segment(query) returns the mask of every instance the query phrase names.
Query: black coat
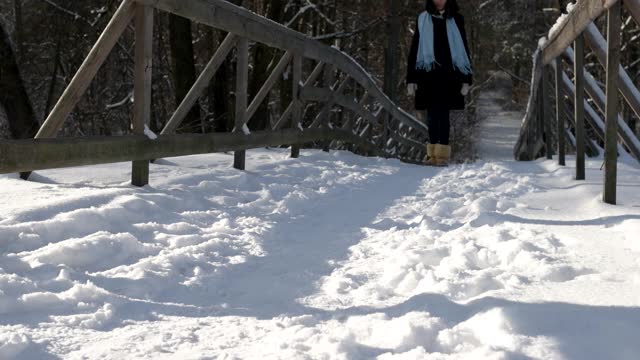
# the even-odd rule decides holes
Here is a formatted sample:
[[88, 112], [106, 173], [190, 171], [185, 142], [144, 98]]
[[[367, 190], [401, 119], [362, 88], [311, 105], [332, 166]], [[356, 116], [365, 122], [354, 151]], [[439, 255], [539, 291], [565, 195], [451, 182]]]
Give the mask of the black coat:
[[[449, 46], [445, 19], [433, 17], [434, 35], [434, 52], [437, 63], [431, 71], [416, 69], [417, 56], [420, 39], [420, 33], [416, 26], [408, 61], [407, 84], [413, 83], [418, 85], [415, 97], [415, 109], [420, 110], [461, 110], [465, 108], [465, 101], [461, 91], [463, 83], [472, 84], [472, 74], [466, 75], [454, 69]], [[463, 16], [455, 13], [454, 18], [460, 31], [467, 52], [470, 56]]]

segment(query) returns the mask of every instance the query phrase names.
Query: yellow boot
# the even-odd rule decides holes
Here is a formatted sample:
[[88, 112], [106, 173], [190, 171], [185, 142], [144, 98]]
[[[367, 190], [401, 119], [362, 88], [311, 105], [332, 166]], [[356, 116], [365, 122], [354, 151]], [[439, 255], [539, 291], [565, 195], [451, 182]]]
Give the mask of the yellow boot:
[[435, 154], [436, 144], [427, 144], [426, 149], [427, 147], [427, 154], [424, 159], [425, 164], [428, 166], [435, 166], [436, 164], [436, 158]]
[[451, 147], [447, 145], [443, 145], [437, 144], [435, 148], [435, 166], [444, 166], [442, 167], [448, 166], [451, 154]]

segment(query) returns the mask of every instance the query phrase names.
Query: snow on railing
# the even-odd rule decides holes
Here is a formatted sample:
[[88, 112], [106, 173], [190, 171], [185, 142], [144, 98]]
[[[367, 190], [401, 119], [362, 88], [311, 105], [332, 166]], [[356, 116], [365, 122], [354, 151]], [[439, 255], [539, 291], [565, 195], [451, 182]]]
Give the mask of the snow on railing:
[[[605, 146], [605, 188], [603, 200], [609, 203], [616, 203], [616, 178], [618, 153], [622, 152], [621, 156], [626, 157], [628, 151], [640, 162], [640, 140], [618, 112], [619, 91], [623, 93], [627, 102], [636, 114], [640, 113], [640, 93], [620, 64], [621, 18], [622, 0], [581, 0], [567, 6], [567, 12], [561, 15], [549, 31], [548, 38], [540, 39], [535, 54], [530, 95], [519, 138], [514, 149], [514, 155], [517, 160], [533, 160], [545, 153], [551, 159], [553, 138], [549, 80], [547, 74], [555, 71], [556, 101], [556, 108], [560, 107], [564, 100], [562, 89], [568, 89], [576, 109], [574, 125], [576, 135], [566, 131], [563, 110], [557, 110], [555, 118], [558, 140], [557, 150], [560, 164], [564, 166], [564, 142], [560, 140], [566, 136], [571, 141], [577, 144], [577, 155], [576, 178], [582, 181], [585, 167], [584, 158], [584, 116], [588, 117], [601, 135]], [[600, 55], [599, 59], [607, 69], [606, 91], [602, 90], [596, 80], [584, 67], [584, 54], [585, 34], [590, 35], [590, 45]], [[607, 42], [591, 23], [605, 12], [609, 18]], [[563, 62], [562, 56], [573, 57], [576, 86], [562, 70]], [[640, 0], [625, 0], [624, 4], [635, 19], [640, 23]], [[605, 115], [604, 121], [587, 101], [589, 95]], [[576, 53], [570, 48], [575, 42]]]

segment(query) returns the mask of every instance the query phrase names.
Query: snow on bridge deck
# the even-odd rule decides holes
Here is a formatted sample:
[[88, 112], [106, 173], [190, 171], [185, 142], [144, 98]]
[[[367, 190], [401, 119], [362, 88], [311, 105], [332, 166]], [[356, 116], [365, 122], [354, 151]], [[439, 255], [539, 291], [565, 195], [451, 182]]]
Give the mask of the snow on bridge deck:
[[640, 206], [639, 169], [632, 163], [620, 165], [620, 207], [607, 206], [600, 201], [601, 182], [600, 159], [588, 162], [588, 182], [572, 181], [573, 167], [561, 168], [549, 161], [517, 163], [508, 156], [508, 135], [496, 135], [514, 124], [517, 118], [501, 111], [487, 95], [479, 106], [498, 111], [484, 123], [480, 162], [441, 169], [427, 168], [383, 159], [358, 157], [345, 152], [303, 151], [300, 159], [288, 159], [288, 151], [279, 149], [248, 151], [247, 172], [232, 170], [232, 155], [216, 154], [161, 160], [151, 166], [151, 186], [135, 188], [128, 185], [130, 163], [38, 172], [30, 183], [13, 176], [0, 177], [0, 359], [84, 358], [169, 359], [477, 359], [500, 358], [564, 359], [635, 359], [640, 351], [636, 331], [640, 324]]
[[477, 111], [482, 119], [482, 123], [479, 136], [480, 139], [478, 145], [479, 156], [481, 159], [504, 160], [513, 160], [514, 147], [518, 139], [522, 121], [524, 114], [518, 111], [505, 110], [499, 103], [501, 95], [497, 92], [487, 91], [480, 94], [478, 101], [478, 107]]

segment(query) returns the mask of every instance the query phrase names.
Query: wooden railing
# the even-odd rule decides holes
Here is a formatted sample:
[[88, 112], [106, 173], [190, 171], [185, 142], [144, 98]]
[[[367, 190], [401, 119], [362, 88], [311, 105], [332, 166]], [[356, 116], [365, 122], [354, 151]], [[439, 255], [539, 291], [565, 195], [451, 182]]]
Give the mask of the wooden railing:
[[[626, 6], [633, 18], [640, 23], [640, 0], [578, 0], [573, 9], [549, 37], [541, 41], [534, 57], [533, 76], [530, 95], [519, 139], [514, 150], [515, 159], [522, 161], [533, 160], [544, 155], [551, 160], [554, 154], [554, 141], [553, 130], [555, 122], [555, 142], [559, 164], [565, 166], [565, 151], [567, 138], [576, 150], [576, 180], [585, 180], [585, 155], [598, 156], [602, 150], [597, 143], [604, 143], [605, 170], [603, 200], [611, 205], [616, 203], [618, 154], [627, 152], [640, 161], [640, 141], [619, 114], [619, 92], [634, 113], [640, 120], [640, 93], [620, 63], [622, 3]], [[606, 69], [606, 90], [602, 90], [595, 79], [585, 68], [585, 42], [593, 51], [597, 59]], [[608, 19], [606, 41], [593, 22], [606, 12]], [[554, 73], [555, 87], [556, 113], [552, 115], [551, 96], [550, 73]], [[564, 62], [573, 67], [574, 80], [570, 79], [563, 69]], [[587, 137], [586, 124], [591, 129], [595, 139]], [[565, 93], [573, 104], [572, 110], [565, 101]], [[565, 123], [565, 119], [569, 120], [573, 133]], [[604, 119], [599, 115], [598, 110], [604, 114]], [[595, 104], [597, 110], [592, 107], [591, 103]]]
[[[291, 145], [292, 157], [298, 157], [301, 144], [313, 142], [324, 143], [324, 151], [339, 143], [351, 144], [363, 153], [400, 159], [407, 162], [418, 162], [425, 154], [425, 145], [428, 134], [426, 126], [411, 115], [401, 109], [383, 93], [372, 77], [353, 59], [341, 51], [223, 0], [124, 0], [33, 140], [0, 140], [0, 173], [21, 172], [26, 179], [33, 170], [132, 161], [132, 185], [143, 186], [149, 182], [149, 161], [158, 158], [227, 151], [235, 151], [234, 168], [245, 169], [245, 150], [269, 146]], [[229, 33], [156, 139], [144, 135], [150, 121], [153, 24], [155, 9], [175, 14]], [[56, 138], [57, 134], [131, 20], [135, 22], [135, 71], [132, 125], [133, 135], [114, 137]], [[175, 135], [176, 130], [233, 49], [236, 49], [235, 129], [230, 133]], [[247, 123], [290, 65], [292, 69], [292, 101], [271, 129], [250, 133]], [[247, 95], [250, 40], [286, 51], [262, 87], [250, 102]], [[303, 127], [304, 107], [305, 102], [317, 102], [319, 110], [311, 123]], [[331, 115], [336, 107], [356, 116], [339, 124], [332, 123]], [[305, 78], [304, 61], [311, 61], [310, 72]], [[373, 137], [374, 128], [383, 135]], [[365, 94], [354, 100], [356, 92]]]

